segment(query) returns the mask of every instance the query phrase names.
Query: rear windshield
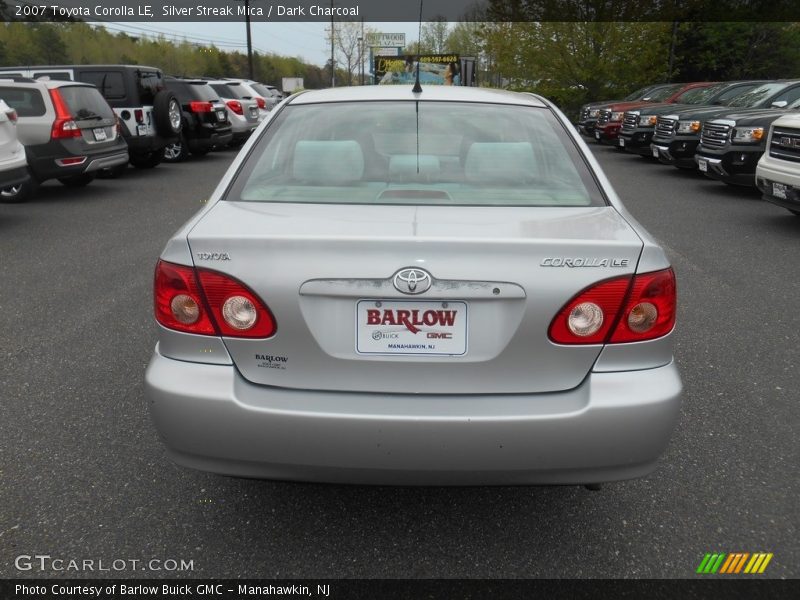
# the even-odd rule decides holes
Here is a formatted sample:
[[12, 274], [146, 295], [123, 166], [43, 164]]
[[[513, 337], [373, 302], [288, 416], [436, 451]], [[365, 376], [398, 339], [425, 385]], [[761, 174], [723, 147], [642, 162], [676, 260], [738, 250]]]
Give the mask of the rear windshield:
[[252, 89], [266, 98], [278, 95], [277, 94], [277, 91], [266, 87], [261, 84], [251, 84]]
[[76, 120], [100, 117], [105, 118], [114, 118], [114, 114], [107, 102], [96, 88], [83, 86], [65, 86], [59, 88], [59, 93], [66, 103], [72, 115]]
[[641, 88], [630, 94], [623, 99], [623, 101], [632, 101], [641, 99], [648, 91], [652, 89], [652, 85], [647, 87]]
[[444, 205], [544, 206], [597, 206], [605, 204], [600, 191], [571, 138], [547, 108], [470, 103], [406, 102], [331, 103], [285, 107], [257, 144], [225, 199], [259, 202]]
[[207, 83], [203, 82], [204, 83], [188, 83], [187, 88], [193, 96], [200, 100], [216, 102], [220, 97], [219, 93], [212, 89]]
[[252, 93], [240, 84], [236, 83], [231, 83], [224, 86], [229, 89], [233, 95], [229, 98], [241, 99], [248, 98], [252, 98]]
[[218, 93], [221, 98], [234, 99], [239, 98], [234, 93], [230, 86], [223, 84], [210, 84], [211, 88]]
[[45, 115], [46, 108], [41, 93], [38, 89], [27, 88], [4, 87], [0, 86], [0, 99], [5, 100], [8, 105], [16, 110], [19, 117], [35, 117]]

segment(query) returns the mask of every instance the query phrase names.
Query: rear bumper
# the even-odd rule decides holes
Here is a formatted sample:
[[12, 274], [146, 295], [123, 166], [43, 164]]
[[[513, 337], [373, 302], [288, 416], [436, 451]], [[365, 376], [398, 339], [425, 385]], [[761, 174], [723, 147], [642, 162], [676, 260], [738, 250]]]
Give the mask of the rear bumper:
[[[98, 148], [89, 147], [85, 144], [53, 142], [37, 146], [30, 146], [26, 148], [28, 163], [33, 176], [37, 180], [41, 182], [51, 179], [67, 177], [93, 172], [128, 162], [129, 156], [127, 146], [124, 140], [120, 137], [114, 143]], [[62, 161], [71, 157], [84, 158], [79, 164], [70, 164], [64, 165]]]
[[590, 374], [580, 386], [568, 391], [548, 394], [479, 396], [374, 394], [294, 390], [255, 385], [244, 380], [232, 366], [191, 363], [165, 358], [156, 351], [146, 372], [146, 391], [154, 423], [173, 461], [187, 467], [231, 475], [275, 479], [367, 484], [438, 485], [584, 484], [640, 477], [652, 471], [668, 442], [678, 414], [683, 385], [674, 363], [656, 369]]
[[0, 188], [5, 188], [22, 184], [26, 182], [30, 179], [30, 175], [26, 166], [22, 166], [14, 168], [0, 171]]
[[[764, 199], [779, 206], [794, 211], [800, 211], [800, 171], [798, 163], [790, 163], [773, 159], [767, 155], [762, 158], [756, 170], [756, 185], [763, 194]], [[774, 184], [783, 184], [782, 196], [776, 196]]]

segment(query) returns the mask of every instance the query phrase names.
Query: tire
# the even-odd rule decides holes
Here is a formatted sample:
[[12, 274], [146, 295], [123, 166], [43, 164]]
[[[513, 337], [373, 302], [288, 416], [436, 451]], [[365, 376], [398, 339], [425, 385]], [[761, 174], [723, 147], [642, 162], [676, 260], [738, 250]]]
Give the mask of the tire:
[[0, 192], [0, 203], [21, 203], [27, 201], [32, 194], [34, 186], [33, 182], [29, 180], [21, 184], [4, 188]]
[[83, 174], [69, 177], [59, 178], [58, 181], [64, 185], [70, 187], [83, 187], [87, 185], [93, 181], [96, 175], [93, 174]]
[[163, 155], [162, 151], [157, 152], [153, 152], [146, 154], [132, 154], [129, 159], [131, 165], [139, 169], [146, 169], [153, 168], [162, 162]]
[[156, 130], [160, 136], [169, 138], [173, 137], [180, 133], [182, 126], [181, 120], [182, 118], [181, 107], [173, 92], [166, 90], [161, 90], [156, 95], [154, 99], [154, 121]]
[[180, 141], [167, 145], [163, 150], [163, 161], [170, 163], [175, 163], [184, 161], [189, 155], [186, 140], [182, 135]]

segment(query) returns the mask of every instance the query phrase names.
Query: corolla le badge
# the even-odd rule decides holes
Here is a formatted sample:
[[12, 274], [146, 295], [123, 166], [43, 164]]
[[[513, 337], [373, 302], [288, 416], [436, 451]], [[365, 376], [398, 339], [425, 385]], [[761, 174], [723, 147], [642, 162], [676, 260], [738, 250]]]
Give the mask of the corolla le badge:
[[416, 268], [406, 268], [397, 272], [392, 280], [395, 288], [402, 293], [407, 294], [418, 294], [423, 293], [429, 289], [432, 284], [432, 278], [429, 273], [424, 270]]

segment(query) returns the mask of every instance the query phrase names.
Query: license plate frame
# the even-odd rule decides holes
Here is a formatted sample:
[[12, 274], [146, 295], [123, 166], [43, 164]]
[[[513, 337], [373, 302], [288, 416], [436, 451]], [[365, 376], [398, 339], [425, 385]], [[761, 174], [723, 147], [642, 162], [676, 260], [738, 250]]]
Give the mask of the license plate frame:
[[660, 158], [660, 152], [658, 148], [654, 146], [652, 149], [652, 156], [657, 159]]
[[93, 133], [96, 141], [98, 142], [107, 141], [108, 137], [104, 128], [100, 127], [93, 129]]
[[697, 164], [698, 162], [698, 168], [701, 172], [705, 172], [704, 173], [708, 171], [708, 161], [705, 159], [698, 159]]
[[788, 185], [776, 182], [772, 182], [772, 195], [776, 198], [785, 200], [787, 199]]
[[625, 139], [621, 137], [620, 136], [618, 143], [619, 147], [624, 148], [625, 148]]
[[224, 110], [217, 110], [215, 111], [216, 113], [217, 121], [220, 122], [224, 121], [226, 116]]
[[459, 300], [410, 300], [388, 299], [360, 299], [355, 304], [355, 350], [358, 355], [402, 356], [465, 356], [468, 350], [469, 324], [469, 307], [467, 302]]

